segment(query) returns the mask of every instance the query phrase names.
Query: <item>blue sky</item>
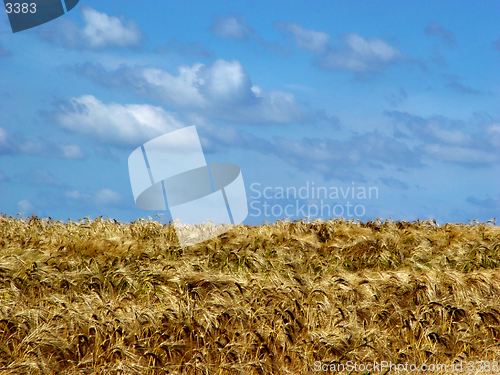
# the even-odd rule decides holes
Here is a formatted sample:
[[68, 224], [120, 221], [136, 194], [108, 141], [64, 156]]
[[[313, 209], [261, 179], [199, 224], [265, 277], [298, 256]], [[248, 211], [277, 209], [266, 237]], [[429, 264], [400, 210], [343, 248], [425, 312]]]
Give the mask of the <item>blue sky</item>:
[[[6, 12], [0, 16], [0, 212], [13, 216], [34, 214], [60, 220], [105, 216], [127, 222], [159, 213], [135, 207], [126, 163], [131, 152], [148, 140], [183, 126], [197, 125], [207, 162], [227, 162], [240, 166], [247, 190], [250, 213], [244, 223], [255, 224], [284, 218], [301, 219], [305, 210], [312, 219], [336, 216], [316, 213], [314, 207], [329, 206], [346, 218], [412, 220], [434, 219], [440, 222], [486, 221], [500, 215], [500, 30], [498, 23], [500, 8], [498, 1], [426, 2], [368, 1], [218, 1], [140, 2], [128, 0], [100, 2], [82, 0], [71, 12], [49, 23], [12, 35]], [[377, 196], [365, 198], [347, 194], [321, 200], [312, 195], [312, 185], [332, 192], [376, 188]], [[302, 196], [280, 196], [280, 189], [291, 191], [310, 186]], [[165, 221], [170, 212], [162, 212]]]

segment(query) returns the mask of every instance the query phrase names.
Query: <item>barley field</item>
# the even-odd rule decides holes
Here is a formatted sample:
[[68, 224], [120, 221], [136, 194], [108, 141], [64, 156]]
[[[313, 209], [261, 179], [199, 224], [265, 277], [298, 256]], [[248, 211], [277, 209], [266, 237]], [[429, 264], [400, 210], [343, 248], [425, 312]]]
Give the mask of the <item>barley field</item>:
[[[433, 221], [399, 222], [377, 220], [365, 223], [345, 220], [279, 222], [260, 226], [236, 226], [220, 237], [186, 248], [179, 248], [173, 225], [164, 225], [151, 219], [127, 223], [102, 218], [63, 222], [33, 217], [22, 219], [1, 215], [0, 220], [0, 374], [329, 374], [422, 373], [421, 365], [437, 369], [426, 373], [453, 373], [451, 365], [462, 364], [464, 373], [472, 360], [475, 367], [469, 373], [498, 373], [500, 358], [500, 228], [489, 223], [452, 224], [438, 225]], [[397, 372], [395, 368], [367, 370], [359, 365], [384, 361], [401, 366], [415, 364], [419, 368], [413, 372]], [[355, 370], [343, 368], [349, 361], [357, 366]]]

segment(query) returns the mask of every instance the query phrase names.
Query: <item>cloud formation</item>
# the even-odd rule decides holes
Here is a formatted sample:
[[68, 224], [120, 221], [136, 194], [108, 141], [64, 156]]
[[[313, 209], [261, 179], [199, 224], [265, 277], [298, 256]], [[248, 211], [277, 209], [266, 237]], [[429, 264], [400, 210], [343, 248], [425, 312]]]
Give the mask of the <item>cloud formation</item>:
[[448, 162], [474, 164], [488, 164], [498, 162], [499, 158], [496, 154], [476, 148], [468, 147], [437, 144], [430, 144], [422, 146], [422, 148], [428, 156], [432, 157], [439, 160]]
[[15, 137], [10, 137], [4, 128], [0, 127], [0, 155], [5, 154], [21, 154], [36, 155], [66, 159], [82, 159], [86, 158], [86, 154], [78, 145], [72, 144], [55, 143], [40, 137], [38, 140], [33, 140], [25, 139], [24, 136], [18, 135]]
[[197, 121], [192, 121], [198, 124], [197, 129], [199, 133], [201, 142], [203, 149], [206, 153], [219, 152], [227, 151], [228, 149], [235, 148], [242, 150], [255, 150], [260, 152], [269, 154], [276, 147], [273, 143], [265, 139], [253, 135], [245, 131], [238, 129], [233, 126], [221, 125], [213, 125], [200, 119]]
[[425, 31], [425, 35], [428, 36], [436, 36], [440, 38], [444, 46], [451, 46], [455, 45], [455, 36], [453, 32], [449, 30], [443, 28], [439, 23], [435, 22], [431, 22], [426, 28]]
[[486, 135], [490, 143], [495, 147], [496, 147], [500, 148], [500, 123], [492, 123], [486, 127]]
[[483, 166], [500, 162], [500, 154], [497, 143], [500, 144], [500, 126], [495, 123], [484, 124], [481, 131], [473, 133], [466, 130], [472, 126], [463, 121], [454, 120], [441, 116], [434, 115], [426, 118], [399, 111], [386, 111], [385, 114], [394, 120], [394, 136], [399, 139], [405, 139], [419, 142], [417, 149], [430, 158], [446, 162], [458, 163], [464, 166]]
[[143, 33], [135, 21], [123, 18], [119, 18], [99, 12], [88, 6], [81, 6], [81, 14], [85, 25], [81, 28], [77, 23], [65, 17], [58, 22], [57, 33], [47, 33], [41, 34], [41, 38], [46, 42], [71, 49], [101, 49], [109, 47], [132, 48], [132, 49], [141, 48], [143, 41]]
[[[403, 143], [376, 132], [371, 132], [342, 141], [326, 138], [307, 138], [296, 140], [280, 137], [276, 137], [271, 140], [264, 139], [238, 129], [233, 126], [211, 124], [202, 117], [194, 115], [188, 116], [191, 121], [196, 123], [204, 150], [208, 153], [225, 151], [232, 148], [253, 150], [266, 154], [275, 155], [290, 164], [302, 170], [316, 171], [328, 179], [353, 180], [364, 181], [365, 177], [357, 169], [365, 167], [372, 168], [373, 164], [415, 168], [423, 167], [420, 156]], [[57, 124], [76, 133], [88, 135], [101, 143], [123, 147], [136, 147], [149, 140], [184, 126], [175, 116], [158, 107], [147, 105], [137, 105], [105, 104], [92, 96], [88, 95], [58, 103], [58, 108], [51, 115]], [[225, 98], [225, 90], [217, 93]]]
[[381, 39], [375, 37], [367, 39], [355, 33], [348, 33], [337, 36], [338, 40], [337, 45], [330, 45], [331, 35], [325, 32], [305, 28], [299, 24], [293, 23], [275, 22], [275, 26], [283, 31], [291, 33], [294, 37], [297, 47], [301, 49], [315, 54], [319, 56], [315, 64], [326, 70], [343, 70], [357, 73], [376, 72], [383, 70], [388, 65], [404, 60], [405, 56], [396, 48], [390, 45]]
[[300, 170], [316, 171], [323, 175], [325, 179], [337, 179], [347, 181], [365, 181], [365, 177], [356, 170], [362, 167], [373, 167], [374, 163], [380, 163], [390, 166], [417, 168], [423, 167], [419, 153], [411, 150], [406, 144], [375, 131], [355, 136], [345, 141], [341, 141], [328, 138], [305, 138], [301, 140], [292, 140], [279, 137], [275, 138], [275, 149], [274, 153]]
[[97, 206], [115, 206], [120, 207], [123, 202], [123, 196], [118, 192], [114, 190], [107, 188], [103, 188], [91, 194], [83, 193], [78, 190], [74, 190], [66, 191], [64, 195], [68, 199], [73, 200], [80, 201]]
[[282, 30], [290, 33], [294, 36], [297, 47], [315, 53], [321, 53], [325, 52], [329, 44], [331, 37], [330, 35], [324, 32], [307, 29], [298, 24], [289, 22], [288, 23], [282, 22], [275, 22], [275, 26]]
[[35, 208], [33, 204], [27, 200], [19, 200], [17, 204], [17, 208], [20, 214], [25, 217], [35, 213]]
[[[387, 166], [402, 168], [420, 168], [425, 166], [421, 161], [421, 152], [412, 149], [404, 143], [375, 131], [355, 136], [345, 140], [338, 140], [326, 137], [294, 139], [282, 137], [274, 137], [270, 140], [258, 137], [232, 126], [217, 126], [201, 121], [194, 121], [201, 124], [197, 127], [199, 132], [202, 145], [205, 152], [224, 152], [231, 148], [236, 148], [242, 150], [253, 150], [268, 155], [273, 155], [302, 171], [317, 172], [327, 180], [336, 179], [343, 181], [366, 181], [365, 175], [359, 171], [364, 169], [383, 169]], [[387, 177], [384, 181], [404, 189], [405, 185]]]
[[250, 39], [259, 39], [258, 33], [247, 23], [243, 15], [234, 14], [228, 17], [222, 17], [217, 15], [214, 17], [213, 24], [210, 28], [210, 31], [219, 37], [223, 39], [241, 40]]
[[378, 38], [374, 38], [366, 39], [355, 33], [348, 33], [338, 37], [341, 46], [329, 49], [321, 58], [318, 62], [319, 66], [325, 69], [340, 70], [345, 70], [358, 73], [371, 72], [377, 72], [382, 70], [389, 65], [405, 59], [403, 55], [397, 48], [391, 46], [384, 41]]
[[[330, 138], [305, 138], [297, 140], [281, 137], [275, 137], [272, 142], [252, 140], [253, 144], [259, 145], [256, 149], [266, 153], [273, 154], [302, 171], [311, 171], [321, 174], [326, 180], [333, 179], [344, 181], [367, 181], [363, 171], [369, 169], [383, 169], [390, 167], [402, 170], [409, 168], [422, 168], [426, 166], [425, 160], [428, 159], [457, 164], [466, 167], [485, 167], [500, 162], [500, 124], [487, 116], [480, 117], [473, 124], [436, 115], [426, 118], [399, 111], [385, 111], [386, 115], [394, 120], [393, 136], [384, 135], [377, 131], [357, 135], [345, 140], [338, 140]], [[377, 181], [391, 188], [406, 190], [410, 188], [408, 184], [392, 176], [381, 176]], [[466, 131], [473, 128], [482, 130], [474, 132]]]
[[163, 69], [152, 67], [129, 67], [124, 65], [115, 70], [108, 71], [101, 65], [88, 62], [72, 68], [74, 72], [84, 76], [96, 83], [105, 86], [132, 90], [137, 94], [157, 101], [164, 105], [178, 109], [183, 109], [205, 116], [210, 119], [229, 121], [235, 123], [259, 124], [266, 123], [282, 124], [326, 121], [332, 124], [336, 124], [336, 119], [321, 112], [313, 112], [306, 110], [305, 105], [297, 100], [292, 93], [275, 90], [267, 91], [253, 84], [248, 74], [238, 60], [227, 61], [220, 59], [208, 66], [198, 63], [191, 66], [182, 66], [178, 68], [178, 75], [173, 75]]
[[257, 42], [265, 48], [270, 50], [287, 54], [288, 50], [277, 43], [268, 42], [261, 37], [258, 32], [249, 25], [243, 15], [239, 14], [233, 14], [227, 17], [223, 17], [218, 15], [214, 16], [213, 23], [209, 30], [211, 32], [218, 37], [222, 39], [243, 41], [244, 40], [251, 40]]
[[172, 113], [166, 112], [163, 108], [150, 105], [124, 105], [113, 103], [105, 104], [90, 94], [76, 98], [72, 98], [66, 101], [56, 103], [56, 110], [49, 115], [59, 126], [77, 133], [86, 135], [102, 143], [123, 147], [138, 146], [146, 141], [168, 132], [179, 129], [185, 126]]

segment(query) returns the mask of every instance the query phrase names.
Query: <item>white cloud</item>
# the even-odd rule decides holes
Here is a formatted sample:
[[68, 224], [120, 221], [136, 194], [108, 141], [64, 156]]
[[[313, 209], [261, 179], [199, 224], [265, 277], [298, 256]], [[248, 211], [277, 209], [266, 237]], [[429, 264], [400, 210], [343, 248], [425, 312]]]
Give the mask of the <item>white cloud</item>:
[[78, 190], [75, 190], [71, 191], [66, 191], [65, 194], [66, 197], [72, 199], [83, 199], [84, 197]]
[[119, 203], [122, 199], [122, 198], [121, 194], [113, 190], [106, 188], [104, 188], [96, 192], [93, 198], [94, 199], [94, 203], [99, 206], [107, 205], [111, 205]]
[[303, 49], [308, 50], [314, 53], [323, 53], [327, 48], [330, 42], [331, 36], [325, 32], [312, 30], [303, 28], [301, 25], [293, 23], [276, 22], [275, 25], [282, 30], [292, 33], [294, 36], [297, 47]]
[[162, 99], [165, 104], [182, 107], [201, 108], [208, 108], [212, 106], [219, 106], [225, 103], [243, 101], [252, 97], [251, 84], [250, 78], [238, 61], [216, 60], [211, 67], [200, 64], [196, 64], [191, 67], [183, 66], [179, 68], [179, 76], [174, 76], [159, 68], [144, 68], [138, 75], [148, 84], [151, 92]]
[[493, 146], [498, 147], [500, 147], [500, 123], [495, 123], [487, 127], [487, 134], [489, 139]]
[[61, 146], [62, 156], [63, 158], [68, 159], [81, 159], [85, 158], [85, 154], [78, 145], [63, 145], [65, 146]]
[[251, 90], [252, 84], [250, 78], [239, 62], [235, 60], [232, 61], [216, 60], [212, 66], [202, 69], [199, 76], [199, 90], [203, 96], [213, 103], [218, 103], [243, 102], [255, 98]]
[[191, 67], [183, 66], [179, 68], [179, 76], [174, 76], [162, 69], [156, 68], [147, 68], [134, 72], [141, 81], [146, 85], [148, 91], [151, 95], [160, 98], [165, 104], [183, 107], [206, 107], [208, 104], [198, 90], [198, 86], [202, 83], [198, 78], [199, 72], [204, 66], [203, 64], [196, 64]]
[[33, 141], [28, 141], [21, 144], [20, 143], [18, 148], [21, 153], [28, 154], [39, 154], [43, 153], [44, 146], [42, 143]]
[[299, 24], [291, 23], [276, 22], [275, 25], [282, 30], [289, 32], [294, 35], [295, 40], [297, 47], [319, 55], [318, 65], [322, 68], [336, 70], [345, 70], [359, 73], [381, 71], [386, 65], [394, 63], [405, 58], [399, 50], [379, 38], [372, 38], [366, 39], [355, 33], [348, 33], [338, 36], [340, 44], [336, 46], [330, 46], [331, 35], [322, 31], [318, 31], [310, 29], [306, 29]]
[[350, 33], [343, 37], [347, 44], [350, 49], [356, 53], [361, 57], [368, 59], [382, 60], [384, 62], [392, 60], [400, 56], [398, 50], [390, 46], [383, 41], [377, 38], [367, 40], [360, 36], [354, 33]]
[[93, 205], [98, 206], [109, 206], [116, 205], [122, 202], [123, 198], [121, 194], [111, 189], [103, 188], [91, 194], [83, 193], [77, 190], [71, 190], [65, 192], [65, 197], [69, 199], [80, 200]]
[[12, 140], [10, 139], [6, 130], [0, 127], [0, 154], [20, 154], [37, 155], [67, 159], [82, 159], [86, 157], [85, 153], [78, 145], [72, 144], [57, 144], [44, 139], [34, 140]]
[[342, 48], [328, 50], [319, 62], [320, 66], [326, 69], [331, 69], [346, 70], [356, 72], [361, 72], [378, 71], [388, 64], [394, 63], [404, 58], [400, 51], [378, 38], [366, 39], [355, 33], [349, 33], [338, 37], [343, 44]]
[[416, 137], [428, 143], [443, 143], [460, 146], [470, 145], [473, 141], [473, 137], [464, 131], [465, 123], [462, 121], [452, 120], [442, 116], [433, 115], [427, 119], [419, 116], [412, 115], [406, 112], [394, 111], [386, 111], [385, 114], [395, 120], [395, 135], [398, 137]]
[[239, 14], [234, 14], [228, 17], [215, 16], [213, 24], [210, 29], [210, 31], [220, 38], [224, 39], [239, 40], [251, 40], [257, 42], [265, 48], [269, 50], [280, 52], [285, 54], [289, 53], [288, 49], [277, 43], [269, 42], [263, 39], [246, 21], [244, 16]]
[[121, 20], [115, 17], [111, 17], [104, 13], [100, 13], [89, 7], [83, 7], [82, 12], [86, 25], [82, 31], [82, 34], [91, 48], [100, 48], [108, 46], [118, 46], [123, 47], [138, 46], [141, 42], [141, 33], [139, 28], [136, 23], [131, 20], [126, 21], [124, 26]]
[[[161, 108], [150, 105], [138, 105], [104, 104], [93, 96], [88, 95], [77, 98], [72, 98], [68, 102], [61, 104], [58, 113], [54, 116], [59, 125], [74, 132], [87, 135], [102, 142], [122, 146], [139, 145], [150, 139], [171, 131], [181, 128], [185, 126], [172, 115]], [[72, 155], [78, 154], [78, 150], [69, 148], [65, 150], [67, 154]]]
[[75, 22], [65, 18], [58, 23], [57, 33], [45, 33], [41, 35], [42, 39], [50, 43], [60, 45], [67, 48], [82, 49], [101, 49], [107, 47], [138, 48], [142, 45], [143, 35], [138, 25], [132, 20], [122, 19], [99, 12], [87, 6], [82, 6], [81, 12], [84, 22], [84, 28], [79, 27]]
[[294, 140], [275, 136], [275, 143], [270, 151], [289, 163], [296, 166], [299, 170], [316, 171], [323, 175], [326, 179], [336, 178], [342, 180], [361, 181], [366, 178], [356, 170], [361, 167], [369, 167], [371, 163], [375, 163], [398, 167], [418, 168], [422, 167], [420, 154], [409, 148], [406, 144], [375, 131], [352, 137], [342, 141], [326, 137], [320, 138], [304, 138], [300, 140]]
[[[497, 148], [500, 143], [500, 127], [497, 123], [479, 126], [473, 122], [467, 123], [463, 121], [450, 119], [443, 116], [434, 115], [426, 118], [399, 111], [393, 111], [384, 113], [394, 119], [395, 130], [394, 134], [398, 138], [403, 138], [421, 141], [418, 148], [429, 157], [446, 162], [460, 163], [466, 166], [473, 164], [487, 164], [500, 162], [500, 155]], [[466, 132], [467, 128], [476, 130], [474, 132]], [[483, 131], [477, 132], [481, 127]]]
[[463, 132], [464, 131], [456, 130], [443, 129], [438, 123], [433, 127], [431, 122], [429, 122], [429, 133], [433, 135], [435, 138], [444, 143], [459, 145], [464, 145], [470, 143], [472, 139], [470, 135]]
[[449, 162], [482, 164], [485, 163], [493, 163], [498, 161], [498, 156], [492, 153], [486, 151], [465, 147], [443, 145], [441, 144], [430, 144], [423, 147], [423, 148], [428, 155], [440, 160]]
[[257, 37], [257, 33], [249, 26], [245, 19], [242, 15], [233, 15], [226, 18], [218, 16], [214, 17], [214, 23], [210, 29], [214, 34], [221, 38], [226, 39], [242, 40]]
[[86, 153], [78, 145], [72, 144], [61, 145], [59, 144], [54, 144], [49, 141], [27, 141], [18, 145], [18, 151], [24, 154], [39, 155], [59, 158], [66, 159], [82, 159], [86, 158]]
[[165, 105], [189, 110], [212, 119], [241, 123], [284, 123], [325, 121], [325, 117], [307, 111], [302, 103], [298, 102], [292, 93], [275, 90], [267, 91], [253, 84], [248, 74], [238, 60], [228, 61], [219, 59], [210, 66], [202, 64], [195, 64], [191, 67], [183, 66], [179, 68], [179, 74], [175, 76], [160, 68], [144, 67], [131, 68], [124, 66], [114, 71], [108, 71], [101, 66], [89, 63], [77, 66], [74, 70], [100, 84], [120, 88], [132, 88], [136, 93], [160, 102]]
[[17, 204], [17, 208], [19, 211], [23, 216], [27, 216], [33, 214], [34, 214], [35, 208], [28, 200], [19, 200]]
[[3, 147], [7, 147], [8, 143], [8, 136], [7, 132], [4, 128], [0, 127], [0, 148]]

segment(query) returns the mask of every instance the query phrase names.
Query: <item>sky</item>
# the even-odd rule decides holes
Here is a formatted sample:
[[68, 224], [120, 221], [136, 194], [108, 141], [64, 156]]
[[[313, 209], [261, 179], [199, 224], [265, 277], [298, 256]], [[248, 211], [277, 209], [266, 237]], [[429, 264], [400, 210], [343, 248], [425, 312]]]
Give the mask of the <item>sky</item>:
[[126, 222], [149, 217], [166, 222], [171, 219], [170, 211], [148, 211], [135, 206], [128, 169], [128, 155], [147, 141], [180, 128], [196, 125], [207, 163], [232, 163], [240, 167], [248, 198], [248, 215], [244, 223], [252, 225], [283, 220], [343, 218], [363, 220], [435, 220], [439, 223], [486, 221], [500, 216], [500, 34], [498, 1], [459, 1], [410, 2], [390, 1], [181, 1], [81, 0], [73, 10], [51, 22], [13, 34], [5, 11], [0, 14], [0, 212], [12, 216], [36, 215], [64, 221], [103, 216]]

